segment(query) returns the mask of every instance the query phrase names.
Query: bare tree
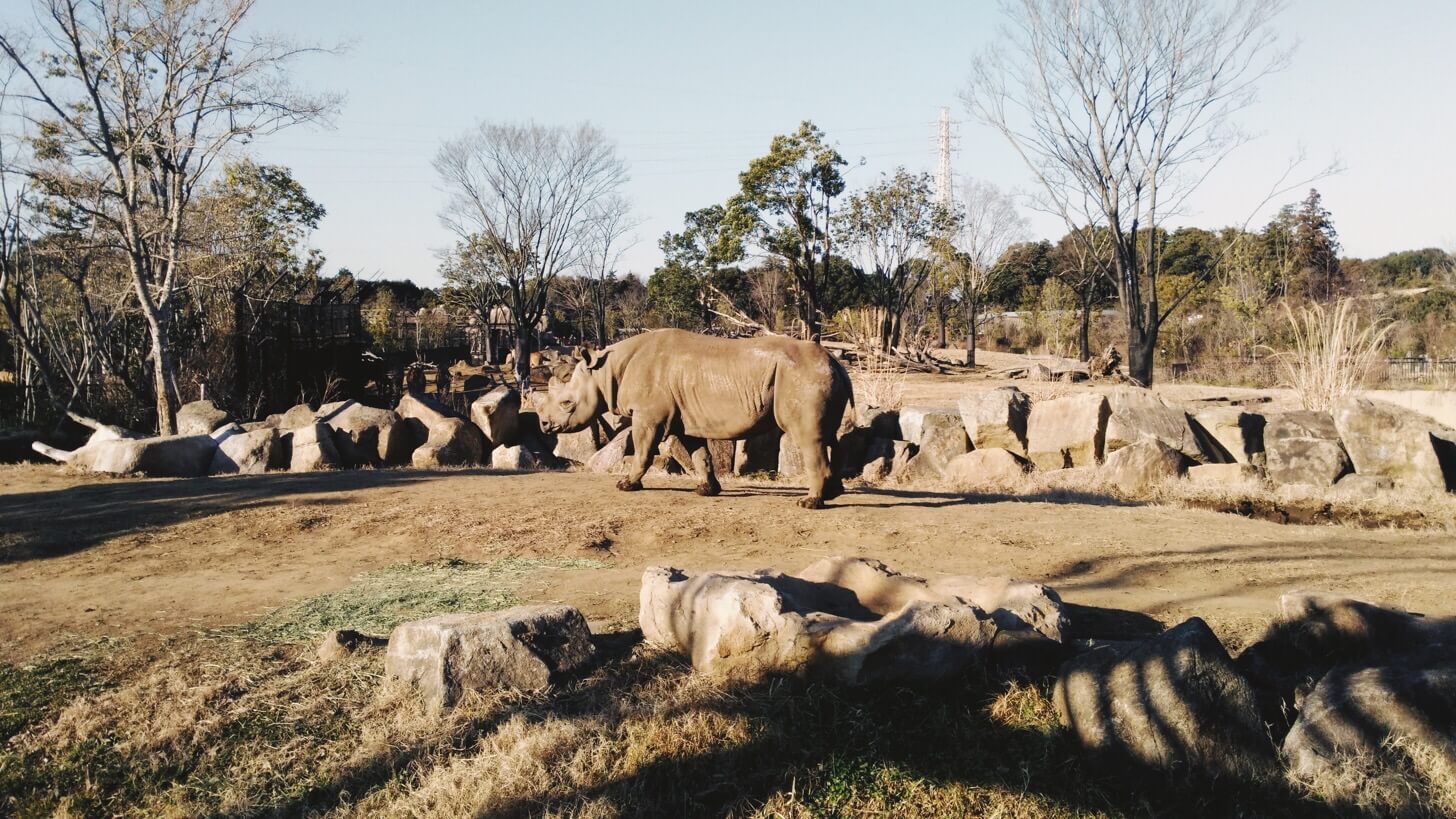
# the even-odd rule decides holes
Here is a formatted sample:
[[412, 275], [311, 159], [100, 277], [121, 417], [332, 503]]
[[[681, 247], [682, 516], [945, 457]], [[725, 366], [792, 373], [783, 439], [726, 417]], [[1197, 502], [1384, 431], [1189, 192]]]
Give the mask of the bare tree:
[[497, 300], [511, 312], [516, 334], [516, 377], [522, 390], [529, 386], [531, 347], [535, 330], [546, 309], [551, 282], [563, 272], [584, 262], [590, 245], [593, 209], [615, 194], [627, 178], [626, 167], [613, 145], [599, 129], [584, 123], [574, 128], [483, 123], [460, 137], [443, 144], [433, 163], [450, 196], [440, 219], [480, 256], [480, 268]]
[[835, 238], [858, 268], [862, 286], [867, 289], [878, 314], [877, 343], [881, 351], [889, 351], [896, 342], [902, 319], [910, 301], [929, 275], [931, 267], [916, 257], [925, 252], [930, 237], [944, 217], [934, 202], [928, 174], [914, 175], [899, 167], [893, 176], [884, 178], [877, 184], [850, 196], [834, 220]]
[[596, 342], [601, 345], [609, 344], [608, 308], [617, 274], [616, 268], [623, 254], [635, 244], [635, 239], [629, 241], [626, 235], [638, 225], [632, 218], [630, 201], [624, 196], [614, 194], [604, 197], [589, 208], [582, 282], [583, 306], [590, 310]]
[[1245, 139], [1234, 127], [1234, 115], [1252, 102], [1258, 81], [1287, 62], [1270, 24], [1286, 3], [1278, 0], [1006, 0], [1011, 26], [999, 44], [976, 59], [964, 100], [971, 114], [1004, 135], [1039, 181], [1041, 206], [1062, 218], [1070, 229], [1094, 223], [1111, 231], [1110, 271], [1127, 321], [1130, 376], [1150, 384], [1159, 328], [1194, 288], [1176, 295], [1166, 307], [1158, 302], [1157, 283], [1161, 265], [1157, 247], [1158, 226], [1171, 214], [1176, 214], [1209, 173]]
[[958, 295], [965, 317], [967, 366], [975, 367], [980, 314], [989, 294], [999, 287], [1007, 273], [996, 263], [1010, 246], [1024, 237], [1026, 226], [1011, 197], [989, 182], [967, 179], [963, 187], [962, 202], [952, 231], [938, 243], [942, 268], [948, 277], [948, 284]]
[[1090, 331], [1093, 308], [1104, 298], [1108, 296], [1106, 271], [1109, 267], [1110, 233], [1093, 227], [1085, 226], [1073, 231], [1060, 240], [1055, 249], [1056, 264], [1052, 275], [1068, 286], [1076, 294], [1080, 316], [1079, 340], [1079, 359], [1086, 362], [1091, 358]]
[[126, 256], [138, 305], [149, 329], [158, 430], [173, 433], [177, 394], [174, 356], [169, 341], [175, 294], [184, 266], [184, 226], [195, 192], [219, 157], [234, 144], [327, 114], [335, 100], [300, 94], [289, 86], [283, 69], [307, 49], [276, 39], [242, 34], [239, 29], [254, 0], [37, 0], [38, 50], [12, 36], [0, 34], [0, 54], [17, 67], [28, 87], [18, 94], [36, 151], [28, 173], [41, 192], [63, 201], [103, 227], [110, 243]]

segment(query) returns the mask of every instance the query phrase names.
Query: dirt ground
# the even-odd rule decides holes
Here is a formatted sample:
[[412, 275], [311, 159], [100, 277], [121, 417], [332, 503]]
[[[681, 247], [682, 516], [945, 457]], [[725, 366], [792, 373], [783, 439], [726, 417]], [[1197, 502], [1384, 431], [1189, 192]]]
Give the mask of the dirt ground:
[[614, 477], [574, 473], [497, 474], [486, 470], [441, 471], [389, 470], [174, 480], [105, 479], [34, 465], [0, 468], [0, 661], [15, 661], [104, 636], [141, 641], [249, 620], [291, 601], [344, 587], [359, 573], [403, 561], [454, 558], [476, 561], [515, 555], [596, 559], [605, 568], [549, 568], [533, 575], [517, 595], [529, 602], [559, 601], [579, 606], [598, 627], [634, 627], [639, 579], [645, 567], [662, 563], [686, 569], [799, 569], [827, 555], [878, 557], [901, 571], [919, 574], [1004, 574], [1046, 582], [1073, 603], [1146, 612], [1167, 622], [1200, 614], [1235, 644], [1247, 639], [1274, 613], [1278, 594], [1295, 588], [1343, 592], [1421, 612], [1456, 614], [1456, 537], [1448, 531], [1360, 530], [1346, 527], [1277, 525], [1214, 512], [1059, 495], [1007, 499], [899, 489], [856, 489], [823, 511], [805, 511], [792, 502], [802, 491], [791, 486], [728, 480], [720, 498], [698, 498], [685, 478], [659, 478], [640, 493], [619, 493]]

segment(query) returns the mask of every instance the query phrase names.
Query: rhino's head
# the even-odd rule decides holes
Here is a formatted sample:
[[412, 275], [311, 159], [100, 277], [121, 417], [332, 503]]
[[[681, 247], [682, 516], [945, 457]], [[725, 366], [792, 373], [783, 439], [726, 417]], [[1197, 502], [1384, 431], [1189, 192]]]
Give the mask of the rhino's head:
[[541, 430], [547, 434], [578, 431], [585, 428], [607, 409], [601, 390], [595, 382], [592, 371], [602, 368], [608, 352], [584, 351], [579, 362], [565, 381], [553, 376], [548, 385], [546, 399], [538, 408], [539, 419]]

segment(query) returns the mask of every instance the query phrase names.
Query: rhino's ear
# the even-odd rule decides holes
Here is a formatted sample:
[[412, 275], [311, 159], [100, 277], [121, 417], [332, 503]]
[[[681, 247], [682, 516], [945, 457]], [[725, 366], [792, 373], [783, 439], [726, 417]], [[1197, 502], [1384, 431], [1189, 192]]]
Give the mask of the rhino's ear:
[[583, 350], [583, 361], [589, 369], [599, 369], [604, 363], [608, 354], [608, 350], [597, 351], [587, 350]]

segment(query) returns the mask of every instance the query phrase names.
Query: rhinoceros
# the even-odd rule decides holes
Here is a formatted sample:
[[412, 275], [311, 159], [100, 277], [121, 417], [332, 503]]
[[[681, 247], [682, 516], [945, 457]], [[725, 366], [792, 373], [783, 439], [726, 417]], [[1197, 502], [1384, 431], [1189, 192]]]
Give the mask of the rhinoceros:
[[710, 496], [721, 492], [706, 445], [707, 440], [741, 439], [775, 429], [787, 434], [789, 441], [801, 449], [809, 490], [799, 505], [813, 509], [844, 492], [841, 482], [831, 468], [840, 422], [853, 393], [846, 370], [818, 344], [776, 336], [732, 340], [669, 329], [646, 332], [596, 352], [586, 351], [566, 382], [553, 378], [539, 415], [542, 430], [549, 434], [579, 431], [605, 412], [631, 417], [634, 457], [629, 474], [616, 485], [623, 491], [637, 491], [664, 435], [676, 435], [691, 454], [701, 495]]

